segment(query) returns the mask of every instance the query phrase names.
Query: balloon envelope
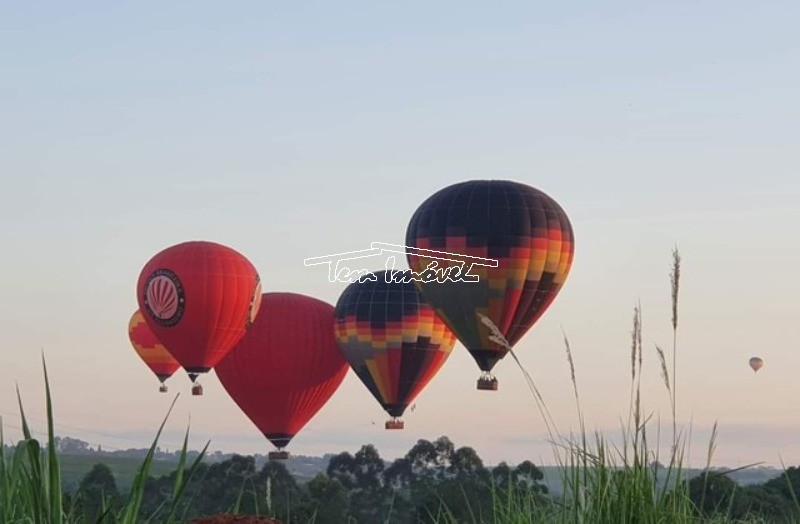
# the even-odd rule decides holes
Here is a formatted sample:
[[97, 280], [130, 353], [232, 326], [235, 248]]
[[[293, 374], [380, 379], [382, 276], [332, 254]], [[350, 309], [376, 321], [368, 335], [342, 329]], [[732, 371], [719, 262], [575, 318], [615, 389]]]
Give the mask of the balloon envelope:
[[453, 334], [423, 299], [416, 287], [410, 282], [386, 282], [387, 271], [375, 272], [373, 281], [364, 279], [350, 284], [341, 295], [336, 306], [336, 337], [342, 352], [354, 371], [387, 413], [394, 417], [400, 417], [408, 406], [440, 369], [450, 354], [456, 340]]
[[[566, 214], [559, 204], [540, 190], [517, 182], [494, 180], [477, 180], [459, 183], [442, 189], [423, 202], [410, 220], [406, 235], [406, 246], [498, 261], [496, 267], [473, 265], [470, 274], [478, 276], [479, 281], [416, 282], [424, 297], [470, 352], [481, 370], [488, 373], [507, 352], [507, 348], [498, 341], [490, 325], [494, 325], [510, 345], [514, 346], [542, 315], [553, 301], [567, 278], [573, 259], [574, 248], [572, 227]], [[435, 259], [419, 255], [419, 251], [408, 250], [407, 258], [410, 268], [419, 273]], [[460, 262], [437, 259], [438, 268], [456, 267]], [[466, 269], [475, 260], [464, 258]]]
[[261, 296], [259, 275], [253, 266], [243, 255], [228, 247], [211, 242], [193, 241], [172, 246], [156, 254], [142, 269], [137, 286], [137, 298], [147, 324], [166, 348], [189, 374], [205, 373], [219, 362], [243, 336], [257, 313]]
[[757, 372], [763, 365], [763, 359], [762, 359], [758, 357], [752, 357], [749, 362], [750, 366], [753, 370], [755, 372]]
[[346, 375], [348, 366], [338, 349], [333, 330], [334, 308], [329, 304], [315, 298], [293, 293], [268, 293], [263, 295], [260, 311], [248, 332], [226, 357], [214, 368], [223, 386], [236, 403], [261, 432], [278, 448], [284, 447], [326, 403], [338, 388]]
[[138, 355], [162, 383], [175, 373], [180, 367], [180, 365], [159, 341], [147, 324], [140, 310], [136, 310], [132, 316], [129, 322], [128, 330], [130, 342]]

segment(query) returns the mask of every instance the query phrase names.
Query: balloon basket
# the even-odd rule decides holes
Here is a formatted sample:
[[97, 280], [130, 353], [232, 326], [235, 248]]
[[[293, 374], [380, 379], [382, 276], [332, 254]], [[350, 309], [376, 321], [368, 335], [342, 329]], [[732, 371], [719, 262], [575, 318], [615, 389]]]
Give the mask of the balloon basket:
[[167, 386], [165, 384], [161, 384], [161, 385], [159, 388], [159, 392], [162, 393], [166, 393], [168, 390]]
[[404, 429], [404, 421], [403, 421], [399, 419], [394, 419], [386, 421], [385, 425], [385, 429], [390, 430], [400, 430]]
[[289, 451], [281, 450], [276, 451], [270, 451], [268, 454], [268, 460], [285, 460], [289, 459], [290, 455]]
[[484, 377], [479, 378], [477, 382], [477, 390], [498, 391], [498, 380], [494, 377]]
[[192, 388], [192, 395], [195, 396], [202, 396], [203, 394], [203, 389], [202, 385], [198, 384], [194, 384]]

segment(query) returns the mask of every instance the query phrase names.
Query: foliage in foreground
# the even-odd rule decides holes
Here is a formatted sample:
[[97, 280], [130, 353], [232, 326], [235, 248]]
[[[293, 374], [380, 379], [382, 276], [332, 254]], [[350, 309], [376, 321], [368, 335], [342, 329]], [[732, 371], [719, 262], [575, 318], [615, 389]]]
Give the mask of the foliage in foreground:
[[15, 446], [10, 454], [6, 453], [4, 438], [0, 424], [0, 482], [0, 523], [66, 524], [77, 522], [103, 522], [131, 524], [158, 517], [162, 522], [178, 522], [183, 520], [183, 516], [178, 514], [186, 487], [196, 471], [205, 453], [205, 448], [190, 466], [186, 464], [188, 441], [188, 430], [185, 438], [171, 492], [167, 500], [149, 515], [143, 515], [142, 506], [146, 484], [148, 480], [157, 443], [176, 398], [158, 430], [154, 440], [136, 474], [130, 491], [124, 499], [115, 491], [103, 492], [101, 487], [107, 484], [109, 471], [104, 471], [102, 467], [95, 468], [85, 479], [77, 495], [73, 497], [62, 493], [60, 465], [56, 447], [52, 401], [46, 365], [43, 357], [43, 364], [46, 394], [47, 427], [48, 441], [44, 448], [33, 436], [26, 419], [21, 397], [17, 389], [23, 434], [23, 439]]
[[664, 350], [655, 346], [672, 411], [672, 436], [667, 457], [661, 458], [660, 426], [653, 443], [651, 415], [645, 415], [640, 390], [643, 355], [640, 307], [635, 308], [631, 344], [631, 382], [628, 421], [622, 429], [621, 445], [585, 430], [569, 340], [565, 340], [580, 428], [578, 435], [560, 436], [534, 381], [520, 364], [549, 433], [563, 476], [564, 494], [553, 498], [542, 483], [542, 473], [530, 462], [486, 468], [473, 449], [466, 447], [457, 448], [447, 437], [419, 441], [406, 455], [387, 466], [371, 444], [354, 454], [342, 453], [331, 459], [327, 471], [301, 487], [280, 463], [270, 462], [257, 472], [252, 457], [238, 457], [213, 465], [201, 463], [207, 447], [188, 465], [187, 461], [188, 429], [177, 470], [157, 479], [150, 477], [154, 453], [169, 412], [162, 423], [127, 495], [120, 494], [109, 468], [98, 464], [84, 477], [76, 494], [63, 494], [53, 426], [53, 412], [46, 366], [43, 361], [49, 441], [44, 448], [31, 435], [20, 398], [23, 439], [6, 454], [0, 426], [0, 523], [155, 522], [183, 522], [196, 516], [222, 512], [272, 515], [290, 523], [403, 523], [410, 522], [463, 523], [606, 523], [797, 522], [800, 517], [800, 469], [788, 468], [783, 475], [760, 486], [741, 487], [721, 473], [710, 471], [716, 431], [709, 442], [706, 473], [688, 481], [683, 473], [684, 453], [689, 440], [677, 426], [676, 370], [680, 257], [675, 250], [671, 278], [673, 343], [671, 371]]

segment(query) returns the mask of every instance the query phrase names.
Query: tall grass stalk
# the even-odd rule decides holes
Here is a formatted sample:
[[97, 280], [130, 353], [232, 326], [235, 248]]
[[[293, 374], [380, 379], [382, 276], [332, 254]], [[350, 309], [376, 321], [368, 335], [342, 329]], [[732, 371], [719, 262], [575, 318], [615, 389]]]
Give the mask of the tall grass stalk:
[[[13, 448], [11, 454], [6, 451], [2, 417], [0, 419], [0, 523], [66, 524], [89, 522], [90, 517], [79, 510], [80, 504], [72, 504], [69, 511], [65, 511], [59, 458], [56, 442], [52, 396], [45, 358], [42, 354], [42, 362], [45, 385], [48, 441], [45, 448], [34, 437], [26, 416], [19, 387], [16, 388], [23, 438]], [[157, 444], [167, 420], [177, 400], [176, 395], [144, 459], [137, 472], [127, 499], [120, 508], [115, 507], [110, 499], [102, 499], [97, 522], [108, 522], [126, 524], [151, 521], [157, 514], [145, 517], [140, 514], [146, 484], [154, 457]], [[171, 523], [177, 520], [176, 514], [188, 484], [194, 475], [208, 447], [208, 443], [188, 469], [185, 468], [188, 451], [188, 428], [179, 459], [179, 467], [166, 514], [157, 518], [164, 522]]]
[[40, 443], [33, 436], [26, 418], [19, 387], [15, 387], [19, 406], [24, 439], [16, 447], [10, 472], [12, 476], [3, 487], [4, 492], [8, 491], [7, 498], [4, 502], [3, 514], [10, 514], [14, 520], [23, 521], [29, 519], [36, 523], [51, 524], [61, 524], [64, 520], [60, 470], [56, 453], [53, 426], [52, 422], [53, 418], [52, 400], [44, 355], [42, 359], [45, 382], [48, 429], [47, 434], [49, 439], [46, 450], [42, 450]]
[[[589, 434], [586, 429], [576, 377], [573, 348], [564, 332], [564, 341], [579, 421], [579, 435], [564, 436], [559, 432], [543, 398], [533, 380], [497, 329], [492, 329], [493, 337], [507, 348], [524, 375], [550, 436], [556, 462], [561, 468], [563, 491], [561, 498], [548, 507], [524, 502], [524, 496], [505, 495], [494, 497], [495, 522], [528, 522], [633, 524], [638, 523], [680, 523], [699, 522], [699, 513], [689, 496], [688, 484], [684, 477], [684, 467], [691, 438], [691, 426], [688, 439], [679, 431], [677, 420], [677, 355], [678, 305], [681, 271], [681, 257], [676, 247], [672, 253], [672, 265], [670, 274], [672, 343], [671, 370], [664, 350], [655, 345], [662, 380], [669, 397], [672, 423], [672, 437], [666, 464], [661, 464], [661, 421], [657, 418], [655, 432], [650, 431], [653, 425], [653, 414], [647, 411], [642, 393], [643, 348], [642, 309], [640, 302], [634, 308], [630, 353], [630, 394], [627, 421], [622, 427], [621, 444], [616, 444], [599, 432]], [[706, 453], [706, 467], [708, 471], [716, 446], [717, 428], [715, 423]], [[441, 521], [448, 522], [446, 514]], [[488, 319], [481, 320], [489, 326]], [[721, 521], [726, 521], [724, 513]]]
[[45, 383], [46, 399], [46, 408], [48, 424], [48, 448], [47, 467], [48, 477], [47, 488], [49, 500], [48, 505], [50, 512], [51, 522], [60, 524], [63, 520], [63, 498], [59, 460], [56, 453], [55, 442], [54, 425], [52, 422], [54, 419], [51, 392], [44, 353], [42, 350], [42, 363]]
[[680, 283], [681, 267], [681, 256], [676, 246], [672, 253], [672, 266], [670, 274], [671, 294], [671, 306], [672, 315], [671, 322], [673, 330], [672, 337], [672, 368], [672, 374], [673, 386], [671, 390], [672, 395], [671, 400], [671, 404], [673, 423], [673, 447], [677, 447], [678, 439], [676, 418], [677, 420], [677, 340], [678, 318], [678, 303]]
[[[646, 413], [642, 396], [643, 344], [642, 313], [641, 302], [635, 306], [632, 323], [630, 353], [630, 393], [627, 425], [623, 426], [621, 447], [612, 443], [597, 431], [591, 441], [587, 436], [584, 424], [581, 419], [581, 440], [567, 443], [567, 468], [562, 469], [564, 490], [563, 501], [563, 514], [554, 516], [557, 522], [687, 522], [695, 520], [696, 513], [683, 478], [683, 467], [685, 460], [685, 447], [677, 429], [677, 406], [674, 383], [676, 372], [678, 301], [680, 277], [680, 256], [676, 248], [673, 252], [673, 264], [671, 276], [672, 322], [673, 329], [672, 382], [663, 351], [656, 345], [665, 388], [670, 396], [673, 436], [667, 464], [662, 466], [660, 450], [661, 424], [657, 423], [654, 443], [648, 432], [653, 415]], [[573, 388], [577, 391], [571, 348], [567, 347]], [[715, 434], [709, 446], [707, 460], [709, 464], [714, 451]]]
[[482, 323], [486, 325], [492, 333], [488, 338], [492, 341], [502, 346], [512, 357], [521, 371], [532, 394], [544, 422], [552, 443], [556, 441], [556, 434], [558, 434], [558, 430], [554, 420], [546, 404], [531, 375], [521, 363], [510, 344], [500, 330], [488, 316], [478, 311], [477, 315]]

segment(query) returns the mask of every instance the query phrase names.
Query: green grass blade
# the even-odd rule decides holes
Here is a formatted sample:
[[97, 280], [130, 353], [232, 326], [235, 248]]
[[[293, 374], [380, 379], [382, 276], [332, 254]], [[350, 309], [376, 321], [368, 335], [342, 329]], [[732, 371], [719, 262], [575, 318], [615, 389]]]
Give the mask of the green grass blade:
[[31, 432], [27, 422], [22, 402], [18, 384], [16, 386], [16, 391], [20, 412], [21, 420], [23, 435], [26, 440], [32, 439]]
[[172, 522], [189, 483], [194, 477], [207, 451], [211, 441], [207, 442], [205, 446], [194, 460], [188, 470], [188, 474], [184, 475], [183, 468], [185, 464], [185, 459], [188, 453], [188, 427], [181, 454], [180, 463], [181, 470], [177, 473], [176, 480], [173, 491], [173, 499], [171, 505], [171, 509], [167, 519], [168, 523]]
[[157, 444], [170, 414], [180, 394], [177, 394], [161, 424], [142, 464], [139, 468], [132, 484], [128, 499], [120, 515], [120, 521], [126, 524], [135, 524], [139, 520], [138, 516], [142, 505], [145, 484], [150, 472]]
[[189, 428], [188, 426], [185, 434], [178, 465], [176, 472], [175, 482], [173, 488], [173, 492], [171, 504], [171, 510], [167, 518], [167, 522], [172, 522], [176, 508], [176, 501], [179, 495], [179, 487], [183, 485], [183, 481], [186, 458], [188, 447], [188, 440]]
[[46, 511], [45, 494], [43, 490], [44, 482], [42, 477], [41, 450], [38, 441], [33, 438], [25, 414], [20, 392], [17, 384], [16, 390], [22, 425], [23, 435], [25, 439], [18, 447], [27, 459], [28, 463], [27, 469], [23, 463], [22, 467], [25, 471], [23, 478], [22, 489], [28, 512], [35, 522], [40, 523], [50, 522]]
[[48, 434], [48, 458], [47, 462], [48, 470], [48, 493], [50, 522], [54, 524], [62, 524], [64, 520], [63, 505], [63, 499], [60, 468], [59, 461], [55, 447], [54, 422], [51, 393], [45, 358], [42, 354], [42, 362], [44, 375], [46, 394], [46, 403]]
[[237, 497], [229, 512], [232, 514], [237, 515], [240, 513], [241, 506], [241, 502], [244, 494], [247, 481], [247, 479], [244, 479], [238, 492]]

